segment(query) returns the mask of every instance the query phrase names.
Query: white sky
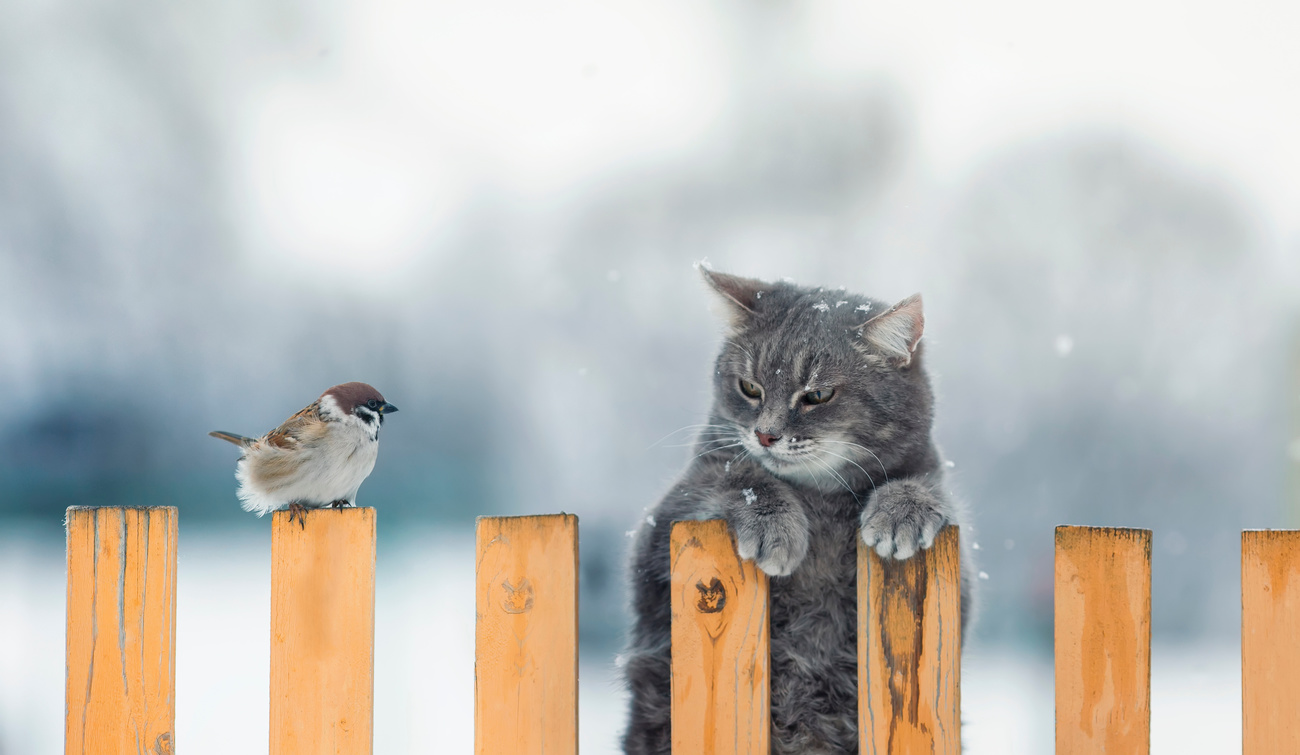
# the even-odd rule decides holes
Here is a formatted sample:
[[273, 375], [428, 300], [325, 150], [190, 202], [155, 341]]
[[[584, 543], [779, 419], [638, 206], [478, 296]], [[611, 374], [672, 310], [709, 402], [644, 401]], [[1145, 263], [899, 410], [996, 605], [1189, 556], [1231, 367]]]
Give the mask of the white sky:
[[[338, 37], [321, 41], [325, 59], [258, 70], [242, 104], [235, 139], [244, 168], [234, 178], [247, 191], [242, 203], [251, 248], [278, 252], [271, 257], [350, 275], [358, 254], [399, 269], [428, 245], [468, 198], [486, 186], [538, 203], [587, 186], [594, 177], [700, 147], [725, 113], [734, 82], [732, 6], [654, 0], [628, 2], [489, 0], [472, 3], [418, 3], [407, 0], [352, 0], [332, 23]], [[1233, 187], [1280, 247], [1293, 250], [1300, 227], [1300, 44], [1300, 5], [1252, 1], [1209, 5], [1150, 0], [1077, 3], [1000, 0], [979, 3], [820, 1], [791, 14], [792, 66], [816, 80], [883, 78], [895, 82], [909, 111], [912, 179], [938, 188], [961, 179], [990, 155], [1019, 142], [1082, 127], [1128, 132], [1164, 145], [1172, 156]]]

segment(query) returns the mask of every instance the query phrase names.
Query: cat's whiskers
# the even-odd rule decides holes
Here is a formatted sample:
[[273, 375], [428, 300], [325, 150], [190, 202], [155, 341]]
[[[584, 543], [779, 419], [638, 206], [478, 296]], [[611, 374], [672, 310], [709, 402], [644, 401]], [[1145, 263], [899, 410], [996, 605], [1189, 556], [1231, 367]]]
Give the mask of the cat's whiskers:
[[733, 431], [726, 432], [722, 431], [714, 431], [708, 434], [702, 433], [696, 439], [686, 443], [664, 444], [658, 447], [667, 448], [695, 447], [701, 444], [713, 443], [726, 440], [728, 441], [737, 439], [739, 436]]
[[832, 452], [827, 449], [820, 449], [820, 452], [842, 460], [851, 464], [861, 470], [871, 484], [874, 490], [876, 487], [874, 480], [868, 472], [860, 465], [848, 458]]
[[841, 484], [860, 505], [861, 501], [856, 493], [843, 477], [830, 466], [827, 462], [815, 455], [808, 455], [808, 459], [819, 465], [837, 479]]
[[708, 449], [693, 457], [690, 461], [694, 461], [702, 456], [728, 448], [744, 445], [743, 441]]
[[726, 425], [707, 423], [702, 423], [684, 426], [673, 431], [664, 436], [648, 447], [653, 448], [666, 440], [679, 433], [690, 430], [701, 429], [707, 430], [711, 429], [720, 430], [729, 430], [733, 429]]
[[691, 447], [698, 447], [704, 449], [705, 453], [724, 448], [731, 447], [740, 443], [741, 439], [734, 437], [722, 438], [690, 444], [685, 444]]
[[881, 468], [885, 478], [885, 482], [889, 482], [888, 472], [883, 463], [877, 455], [868, 448], [860, 444], [844, 441], [826, 439], [821, 442], [831, 443], [835, 443], [859, 448], [872, 456], [877, 461]]
[[819, 493], [821, 493], [821, 486], [817, 476], [808, 465], [803, 458], [797, 457], [796, 459], [804, 469], [807, 475], [809, 480], [815, 484]]

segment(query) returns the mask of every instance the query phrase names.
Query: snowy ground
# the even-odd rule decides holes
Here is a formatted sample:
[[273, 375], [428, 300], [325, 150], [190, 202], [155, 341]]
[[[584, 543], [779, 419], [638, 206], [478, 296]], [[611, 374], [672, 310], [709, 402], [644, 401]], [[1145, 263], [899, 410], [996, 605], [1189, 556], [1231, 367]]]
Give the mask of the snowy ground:
[[[406, 534], [401, 542], [381, 544], [377, 609], [375, 717], [375, 751], [383, 755], [472, 752], [473, 628], [472, 543], [467, 536], [456, 541], [427, 532]], [[265, 532], [243, 530], [182, 537], [178, 589], [177, 740], [189, 755], [266, 752], [268, 707], [269, 537]], [[0, 532], [0, 755], [55, 753], [62, 748], [64, 579], [62, 551], [12, 532]], [[1153, 649], [1152, 732], [1153, 753], [1226, 753], [1240, 749], [1240, 656], [1237, 646], [1157, 646]], [[968, 755], [1035, 755], [1053, 750], [1053, 678], [1050, 658], [1021, 654], [1006, 648], [975, 647], [968, 652], [963, 669], [963, 735]], [[592, 755], [615, 752], [624, 699], [614, 679], [611, 657], [584, 657], [581, 669], [581, 753]]]

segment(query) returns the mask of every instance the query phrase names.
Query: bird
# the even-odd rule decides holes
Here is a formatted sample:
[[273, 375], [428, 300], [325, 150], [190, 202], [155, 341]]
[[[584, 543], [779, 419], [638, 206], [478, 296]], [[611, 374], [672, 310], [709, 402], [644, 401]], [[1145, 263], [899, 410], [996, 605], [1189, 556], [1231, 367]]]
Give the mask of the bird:
[[363, 382], [348, 382], [328, 388], [318, 399], [261, 437], [253, 438], [222, 431], [214, 431], [208, 434], [239, 446], [244, 451], [236, 466], [237, 492], [244, 509], [262, 516], [271, 511], [289, 509], [291, 522], [297, 517], [301, 527], [305, 527], [304, 512], [308, 509], [354, 506], [359, 487], [372, 471], [377, 458], [379, 433], [385, 416], [398, 411], [375, 388]]

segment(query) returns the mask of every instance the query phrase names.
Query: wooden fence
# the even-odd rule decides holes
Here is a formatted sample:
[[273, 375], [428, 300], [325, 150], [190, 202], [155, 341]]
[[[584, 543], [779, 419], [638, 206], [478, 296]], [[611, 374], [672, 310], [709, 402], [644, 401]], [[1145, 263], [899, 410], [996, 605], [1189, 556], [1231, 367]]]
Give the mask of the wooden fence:
[[[75, 508], [68, 509], [66, 753], [172, 755], [175, 751], [175, 619], [178, 517], [175, 508]], [[281, 512], [272, 517], [270, 755], [369, 755], [372, 747], [375, 529], [373, 508], [309, 511], [302, 526]], [[475, 721], [476, 752], [482, 755], [577, 753], [578, 525], [574, 515], [480, 518], [477, 530]], [[1056, 530], [1056, 734], [1058, 754], [1148, 753], [1150, 737], [1150, 530], [1062, 527]], [[673, 751], [714, 755], [767, 753], [769, 730], [768, 577], [737, 557], [724, 522], [676, 522], [671, 533]], [[958, 532], [948, 527], [931, 549], [905, 562], [883, 561], [865, 547], [858, 548], [859, 722], [862, 754], [960, 753], [960, 608]], [[1243, 755], [1300, 752], [1300, 532], [1296, 531], [1246, 531], [1242, 537]]]

